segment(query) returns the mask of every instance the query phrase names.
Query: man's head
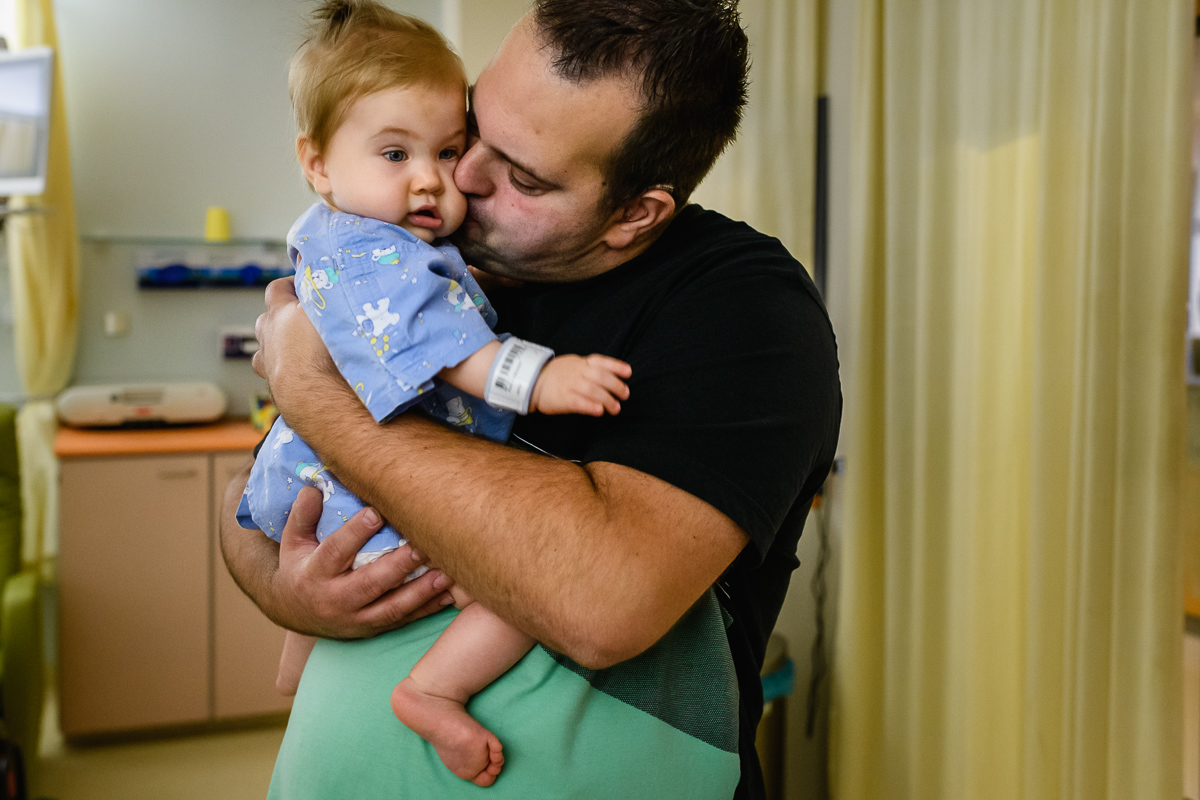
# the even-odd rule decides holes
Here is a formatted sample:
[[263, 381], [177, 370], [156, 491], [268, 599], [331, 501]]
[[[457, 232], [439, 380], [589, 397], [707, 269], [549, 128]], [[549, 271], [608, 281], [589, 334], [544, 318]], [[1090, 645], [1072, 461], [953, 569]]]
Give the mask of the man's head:
[[613, 153], [607, 169], [607, 196], [613, 208], [655, 185], [667, 187], [679, 207], [683, 205], [736, 133], [746, 96], [748, 65], [748, 41], [738, 19], [737, 0], [539, 0], [532, 9], [533, 20], [543, 44], [552, 52], [552, 67], [560, 77], [581, 84], [615, 75], [634, 81], [641, 105], [638, 121]]
[[469, 197], [470, 213], [456, 240], [471, 263], [512, 277], [549, 281], [575, 280], [604, 272], [642, 252], [657, 237], [734, 136], [745, 100], [748, 48], [733, 2], [718, 0], [540, 0], [511, 33], [475, 86], [472, 107], [480, 138], [460, 163], [455, 179]]
[[298, 126], [297, 154], [308, 183], [335, 209], [396, 224], [427, 242], [457, 229], [465, 214], [466, 201], [453, 182], [453, 172], [466, 146], [465, 113], [466, 78], [461, 61], [438, 32], [424, 21], [396, 13], [373, 0], [328, 0], [315, 12], [313, 26], [291, 63], [289, 87]]

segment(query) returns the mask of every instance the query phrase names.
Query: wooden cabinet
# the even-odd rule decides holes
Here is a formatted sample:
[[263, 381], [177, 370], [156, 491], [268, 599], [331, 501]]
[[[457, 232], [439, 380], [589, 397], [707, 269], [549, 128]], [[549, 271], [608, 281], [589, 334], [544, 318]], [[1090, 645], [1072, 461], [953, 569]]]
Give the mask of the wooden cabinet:
[[[256, 435], [246, 426], [232, 428], [238, 435], [212, 438], [213, 430], [190, 429], [191, 438], [178, 439], [180, 431], [99, 432], [65, 431], [60, 436], [60, 719], [65, 736], [78, 736], [199, 723], [286, 711], [291, 702], [275, 693], [274, 680], [284, 632], [269, 622], [232, 582], [220, 554], [217, 529], [225, 486], [247, 460]], [[115, 437], [132, 437], [134, 444], [117, 445]]]
[[[212, 557], [214, 565], [213, 620], [214, 644], [213, 648], [214, 714], [218, 718], [277, 712], [290, 707], [290, 699], [279, 696], [274, 684], [282, 646], [282, 631], [267, 619], [237, 586], [224, 565], [217, 536], [211, 538], [213, 549]], [[214, 492], [213, 519], [219, 519], [224, 487], [246, 462], [246, 454], [213, 456]]]

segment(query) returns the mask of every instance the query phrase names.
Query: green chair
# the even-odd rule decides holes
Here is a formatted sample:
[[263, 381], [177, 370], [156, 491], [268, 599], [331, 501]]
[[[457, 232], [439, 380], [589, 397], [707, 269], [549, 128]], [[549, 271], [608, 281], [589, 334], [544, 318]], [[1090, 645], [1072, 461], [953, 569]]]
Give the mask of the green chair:
[[41, 588], [41, 580], [36, 568], [22, 569], [21, 556], [22, 512], [16, 432], [16, 408], [0, 403], [0, 705], [0, 714], [10, 737], [21, 747], [27, 765], [36, 764], [44, 697]]

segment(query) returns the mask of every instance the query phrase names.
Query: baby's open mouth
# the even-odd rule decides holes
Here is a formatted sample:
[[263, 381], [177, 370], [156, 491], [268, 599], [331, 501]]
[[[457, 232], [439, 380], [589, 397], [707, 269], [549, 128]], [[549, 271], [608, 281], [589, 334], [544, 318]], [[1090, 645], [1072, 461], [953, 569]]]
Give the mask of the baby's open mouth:
[[408, 216], [411, 223], [418, 226], [431, 228], [438, 227], [441, 223], [441, 218], [434, 207], [425, 207], [412, 212]]

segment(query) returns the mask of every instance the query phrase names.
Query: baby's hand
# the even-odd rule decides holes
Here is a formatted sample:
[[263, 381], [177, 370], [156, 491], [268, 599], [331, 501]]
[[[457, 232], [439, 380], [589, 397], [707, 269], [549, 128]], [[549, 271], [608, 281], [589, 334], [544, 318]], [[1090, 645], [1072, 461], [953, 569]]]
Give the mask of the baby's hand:
[[606, 412], [616, 415], [620, 410], [620, 401], [629, 398], [629, 390], [623, 379], [631, 377], [632, 367], [625, 362], [602, 355], [593, 354], [586, 357], [567, 355], [555, 357], [544, 366], [534, 386], [529, 410], [547, 414], [559, 414], [574, 413], [601, 416]]

